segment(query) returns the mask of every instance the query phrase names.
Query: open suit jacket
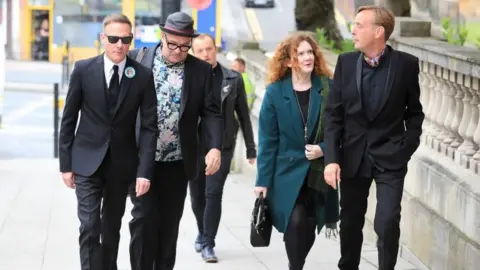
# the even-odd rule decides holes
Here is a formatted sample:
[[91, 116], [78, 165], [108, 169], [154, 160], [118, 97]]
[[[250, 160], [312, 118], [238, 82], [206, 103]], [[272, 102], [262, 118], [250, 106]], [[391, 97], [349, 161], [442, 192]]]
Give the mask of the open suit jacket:
[[325, 135], [325, 164], [338, 163], [341, 167], [342, 176], [348, 178], [354, 177], [358, 170], [366, 150], [379, 169], [396, 170], [405, 168], [412, 155], [418, 149], [424, 116], [420, 99], [420, 89], [418, 80], [419, 68], [418, 58], [410, 54], [394, 50], [389, 46], [391, 56], [385, 86], [373, 119], [367, 117], [362, 104], [362, 95], [361, 91], [363, 54], [359, 52], [346, 53], [339, 56], [335, 70], [333, 87], [329, 93], [326, 110]]
[[[59, 143], [60, 154], [59, 156], [61, 172], [71, 172], [87, 177], [95, 173], [102, 162], [109, 147], [119, 173], [136, 174], [141, 177], [152, 180], [157, 132], [157, 120], [155, 88], [151, 71], [127, 57], [125, 68], [131, 67], [136, 71], [134, 77], [128, 78], [124, 73], [121, 79], [118, 100], [113, 117], [109, 111], [107, 91], [104, 70], [104, 58], [103, 54], [96, 57], [76, 62], [70, 80], [70, 86], [66, 97], [66, 101], [62, 119]], [[135, 129], [135, 123], [138, 109], [142, 117], [138, 149], [136, 144]], [[79, 111], [81, 113], [76, 134], [75, 132]]]
[[[284, 79], [267, 86], [259, 117], [259, 148], [257, 162], [257, 173], [256, 186], [268, 187], [267, 202], [270, 208], [273, 226], [282, 234], [286, 231], [293, 210], [300, 191], [308, 174], [311, 162], [305, 156], [304, 128], [293, 88], [291, 75], [287, 75]], [[311, 97], [308, 115], [308, 139], [310, 144], [314, 139], [316, 134], [322, 102], [321, 92], [323, 88], [322, 81], [319, 76], [314, 75], [312, 79]], [[329, 210], [316, 203], [316, 214], [317, 231], [319, 232], [326, 223], [335, 223], [338, 219], [338, 199], [334, 202], [328, 200], [325, 205]], [[324, 150], [324, 143], [320, 141], [319, 146]], [[329, 88], [331, 88], [331, 80], [329, 80]]]
[[[182, 155], [187, 179], [191, 180], [196, 178], [198, 169], [197, 162], [199, 150], [198, 126], [200, 118], [204, 122], [209, 139], [207, 143], [207, 148], [211, 149], [215, 148], [221, 151], [223, 130], [221, 112], [220, 97], [214, 93], [212, 83], [213, 71], [211, 65], [188, 54], [185, 63], [184, 79], [182, 89], [179, 122], [179, 129]], [[145, 67], [152, 69], [156, 50], [160, 45], [160, 43], [155, 46], [146, 49], [145, 54], [140, 63]], [[135, 59], [139, 51], [138, 49], [130, 52], [129, 55]]]

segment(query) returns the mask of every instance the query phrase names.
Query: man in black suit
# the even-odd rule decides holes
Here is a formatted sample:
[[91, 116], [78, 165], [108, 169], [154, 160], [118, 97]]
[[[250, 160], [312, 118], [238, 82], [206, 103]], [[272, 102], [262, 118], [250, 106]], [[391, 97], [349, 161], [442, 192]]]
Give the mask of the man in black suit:
[[355, 47], [359, 52], [346, 53], [339, 56], [334, 75], [334, 85], [329, 94], [326, 110], [325, 143], [325, 181], [335, 189], [341, 176], [340, 190], [341, 194], [340, 204], [341, 208], [340, 223], [341, 258], [338, 264], [340, 269], [358, 269], [363, 238], [362, 229], [364, 225], [369, 189], [373, 180], [376, 182], [377, 200], [374, 228], [378, 236], [378, 248], [379, 270], [394, 270], [399, 246], [401, 201], [408, 161], [419, 145], [424, 115], [419, 99], [420, 89], [418, 80], [419, 68], [418, 58], [409, 54], [394, 50], [385, 44], [394, 29], [394, 14], [386, 8], [374, 6], [366, 6], [359, 8], [352, 31]]
[[176, 248], [180, 221], [183, 214], [184, 204], [187, 192], [188, 181], [196, 178], [199, 168], [197, 161], [199, 152], [197, 128], [200, 121], [204, 122], [209, 140], [206, 146], [208, 152], [205, 157], [205, 175], [212, 175], [219, 169], [221, 158], [220, 150], [222, 145], [222, 122], [220, 102], [220, 97], [214, 93], [212, 85], [212, 69], [211, 65], [188, 54], [192, 44], [192, 38], [198, 36], [193, 27], [193, 21], [190, 16], [182, 12], [177, 12], [168, 16], [165, 24], [160, 25], [162, 32], [161, 42], [156, 46], [146, 49], [132, 51], [131, 55], [144, 66], [152, 69], [156, 88], [158, 107], [158, 123], [159, 135], [156, 148], [155, 176], [152, 185], [152, 190], [156, 196], [155, 205], [158, 209], [157, 216], [157, 244], [154, 270], [170, 270], [174, 268], [176, 256]]
[[[132, 218], [130, 224], [131, 240], [130, 244], [131, 270], [152, 270], [154, 259], [145, 252], [150, 246], [147, 226], [151, 226], [149, 208], [152, 203], [147, 193], [153, 176], [155, 151], [157, 132], [157, 121], [155, 88], [151, 71], [126, 56], [133, 36], [131, 23], [125, 15], [115, 14], [106, 17], [103, 23], [103, 32], [101, 36], [105, 50], [104, 54], [89, 59], [77, 61], [71, 77], [61, 124], [59, 143], [60, 152], [59, 161], [64, 183], [71, 188], [75, 188], [78, 204], [78, 215], [80, 222], [80, 257], [82, 270], [116, 270], [121, 221], [124, 214], [127, 194], [129, 194], [133, 203]], [[135, 123], [138, 109], [141, 113], [141, 124], [138, 149], [135, 134]], [[76, 132], [77, 121], [79, 125]]]

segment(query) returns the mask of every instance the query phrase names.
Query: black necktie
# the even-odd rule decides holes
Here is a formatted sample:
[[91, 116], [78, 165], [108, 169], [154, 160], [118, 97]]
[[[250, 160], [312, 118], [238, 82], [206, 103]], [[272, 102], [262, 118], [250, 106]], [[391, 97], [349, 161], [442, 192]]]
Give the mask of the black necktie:
[[113, 68], [113, 74], [110, 81], [109, 85], [109, 89], [110, 95], [114, 96], [118, 93], [119, 85], [119, 80], [118, 69], [119, 69], [118, 65], [114, 65]]
[[118, 69], [118, 65], [114, 65], [113, 68], [113, 74], [110, 81], [108, 89], [109, 109], [111, 115], [113, 116], [116, 107], [118, 94], [119, 90], [119, 80]]

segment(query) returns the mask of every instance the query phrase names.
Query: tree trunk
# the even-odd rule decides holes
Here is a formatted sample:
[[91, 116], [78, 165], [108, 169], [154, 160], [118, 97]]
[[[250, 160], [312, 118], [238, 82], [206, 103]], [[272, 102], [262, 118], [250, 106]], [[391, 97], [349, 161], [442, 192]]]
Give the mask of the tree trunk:
[[384, 6], [392, 10], [392, 11], [396, 17], [411, 17], [411, 9], [410, 0], [377, 0], [379, 5]]
[[295, 12], [296, 28], [301, 31], [311, 31], [315, 32], [319, 29], [323, 29], [325, 32], [325, 38], [334, 42], [334, 47], [338, 49], [342, 49], [343, 38], [338, 28], [335, 17], [334, 0], [296, 0]]

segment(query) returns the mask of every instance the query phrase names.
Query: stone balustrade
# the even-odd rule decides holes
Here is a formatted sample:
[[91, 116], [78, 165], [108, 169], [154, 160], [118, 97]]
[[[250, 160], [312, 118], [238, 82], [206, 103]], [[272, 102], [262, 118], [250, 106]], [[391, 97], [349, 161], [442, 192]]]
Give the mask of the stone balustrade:
[[424, 107], [425, 117], [423, 128], [422, 142], [429, 147], [447, 156], [460, 165], [480, 175], [480, 89], [479, 85], [480, 69], [480, 51], [466, 48], [459, 48], [453, 45], [429, 39], [419, 38], [401, 38], [391, 43], [394, 48], [416, 55], [420, 61], [420, 72], [419, 80], [421, 87], [421, 101]]

